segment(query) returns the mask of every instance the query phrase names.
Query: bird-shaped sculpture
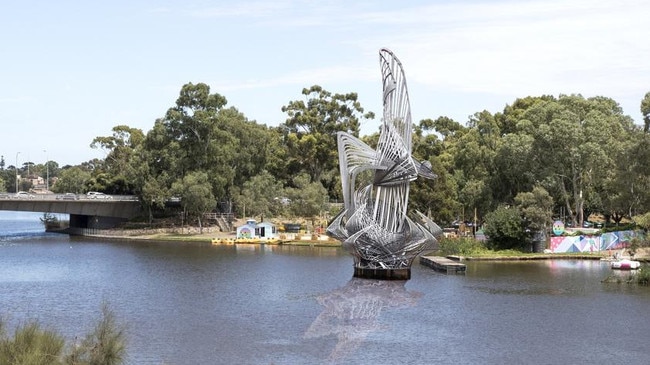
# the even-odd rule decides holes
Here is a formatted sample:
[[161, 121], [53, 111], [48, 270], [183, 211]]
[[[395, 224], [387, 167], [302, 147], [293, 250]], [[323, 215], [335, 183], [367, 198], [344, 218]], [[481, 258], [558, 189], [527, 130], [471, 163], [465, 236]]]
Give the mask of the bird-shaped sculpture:
[[343, 246], [349, 250], [355, 259], [355, 276], [362, 276], [368, 270], [383, 270], [408, 269], [408, 279], [413, 258], [425, 250], [435, 248], [442, 229], [421, 212], [417, 212], [417, 221], [410, 219], [407, 215], [410, 182], [420, 177], [433, 179], [437, 176], [432, 172], [430, 163], [416, 161], [412, 156], [412, 127], [410, 106], [406, 82], [402, 65], [395, 55], [388, 49], [381, 49], [379, 53], [383, 84], [383, 116], [377, 148], [373, 149], [359, 139], [346, 132], [338, 132], [337, 138], [344, 208], [331, 222], [327, 229], [327, 234], [343, 242]]

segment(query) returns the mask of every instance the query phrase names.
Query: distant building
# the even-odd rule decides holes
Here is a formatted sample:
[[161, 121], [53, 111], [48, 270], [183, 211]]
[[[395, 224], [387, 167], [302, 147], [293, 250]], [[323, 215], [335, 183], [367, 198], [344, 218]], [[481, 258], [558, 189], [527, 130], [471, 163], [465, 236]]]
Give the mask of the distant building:
[[244, 225], [237, 227], [236, 232], [236, 238], [239, 239], [275, 239], [279, 238], [277, 229], [275, 225], [268, 222], [264, 222], [258, 223], [253, 219], [248, 219]]

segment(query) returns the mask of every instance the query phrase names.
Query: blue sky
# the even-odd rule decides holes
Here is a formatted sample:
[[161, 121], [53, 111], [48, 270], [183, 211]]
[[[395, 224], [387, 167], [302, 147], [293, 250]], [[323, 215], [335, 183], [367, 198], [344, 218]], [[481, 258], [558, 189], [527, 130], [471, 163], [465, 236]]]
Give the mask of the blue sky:
[[[465, 124], [469, 115], [484, 109], [496, 114], [518, 97], [580, 93], [586, 97], [602, 95], [613, 98], [638, 125], [642, 123], [638, 105], [650, 87], [650, 1], [549, 0], [533, 1], [482, 0], [474, 1], [225, 1], [195, 0], [31, 1], [3, 1], [0, 13], [0, 86], [0, 152], [8, 165], [30, 161], [41, 164], [48, 158], [66, 166], [105, 156], [103, 151], [89, 148], [94, 137], [110, 135], [113, 126], [124, 124], [147, 131], [174, 103], [183, 84], [204, 82], [250, 119], [273, 127], [287, 119], [280, 109], [291, 100], [302, 99], [301, 89], [318, 84], [333, 93], [356, 92], [363, 107], [381, 115], [381, 86], [378, 52], [384, 46], [397, 54], [405, 68], [414, 122], [445, 115]], [[362, 135], [374, 132], [379, 126], [379, 119], [362, 125]]]

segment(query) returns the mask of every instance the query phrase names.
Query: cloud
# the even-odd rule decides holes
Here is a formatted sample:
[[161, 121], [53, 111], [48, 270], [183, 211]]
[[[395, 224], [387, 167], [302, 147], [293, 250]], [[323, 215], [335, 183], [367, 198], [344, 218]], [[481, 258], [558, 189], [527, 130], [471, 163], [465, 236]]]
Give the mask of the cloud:
[[407, 9], [395, 12], [371, 13], [363, 16], [366, 22], [382, 23], [395, 30], [394, 34], [382, 34], [359, 41], [371, 44], [377, 43], [377, 38], [388, 35], [389, 43], [398, 46], [397, 54], [404, 61], [410, 76], [419, 82], [438, 88], [449, 88], [459, 91], [510, 94], [523, 94], [586, 89], [620, 92], [647, 87], [647, 75], [650, 71], [647, 60], [650, 55], [650, 46], [646, 40], [650, 34], [645, 17], [650, 11], [650, 5], [639, 1], [607, 2], [580, 1], [566, 2], [562, 1], [524, 2], [497, 1], [482, 4], [454, 3]]
[[291, 72], [275, 77], [260, 79], [253, 79], [241, 81], [233, 80], [215, 83], [220, 91], [229, 91], [249, 89], [271, 88], [289, 85], [299, 85], [302, 87], [315, 84], [349, 82], [350, 79], [364, 79], [372, 81], [377, 78], [378, 72], [374, 67], [332, 66], [334, 67], [307, 69]]

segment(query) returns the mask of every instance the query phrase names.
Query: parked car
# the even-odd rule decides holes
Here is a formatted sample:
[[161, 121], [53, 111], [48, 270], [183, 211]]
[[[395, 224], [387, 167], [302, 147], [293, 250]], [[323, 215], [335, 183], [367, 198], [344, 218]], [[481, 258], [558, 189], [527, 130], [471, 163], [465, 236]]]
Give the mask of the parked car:
[[11, 199], [12, 196], [10, 194], [4, 193], [0, 193], [0, 199]]
[[87, 193], [87, 197], [90, 199], [112, 199], [112, 196], [108, 195], [105, 194], [100, 192], [95, 192], [91, 191]]
[[35, 196], [33, 194], [23, 191], [18, 191], [14, 196], [14, 198], [19, 199], [33, 199]]
[[58, 195], [56, 199], [61, 200], [77, 200], [79, 199], [77, 195], [78, 194], [70, 193], [66, 193], [62, 195]]

